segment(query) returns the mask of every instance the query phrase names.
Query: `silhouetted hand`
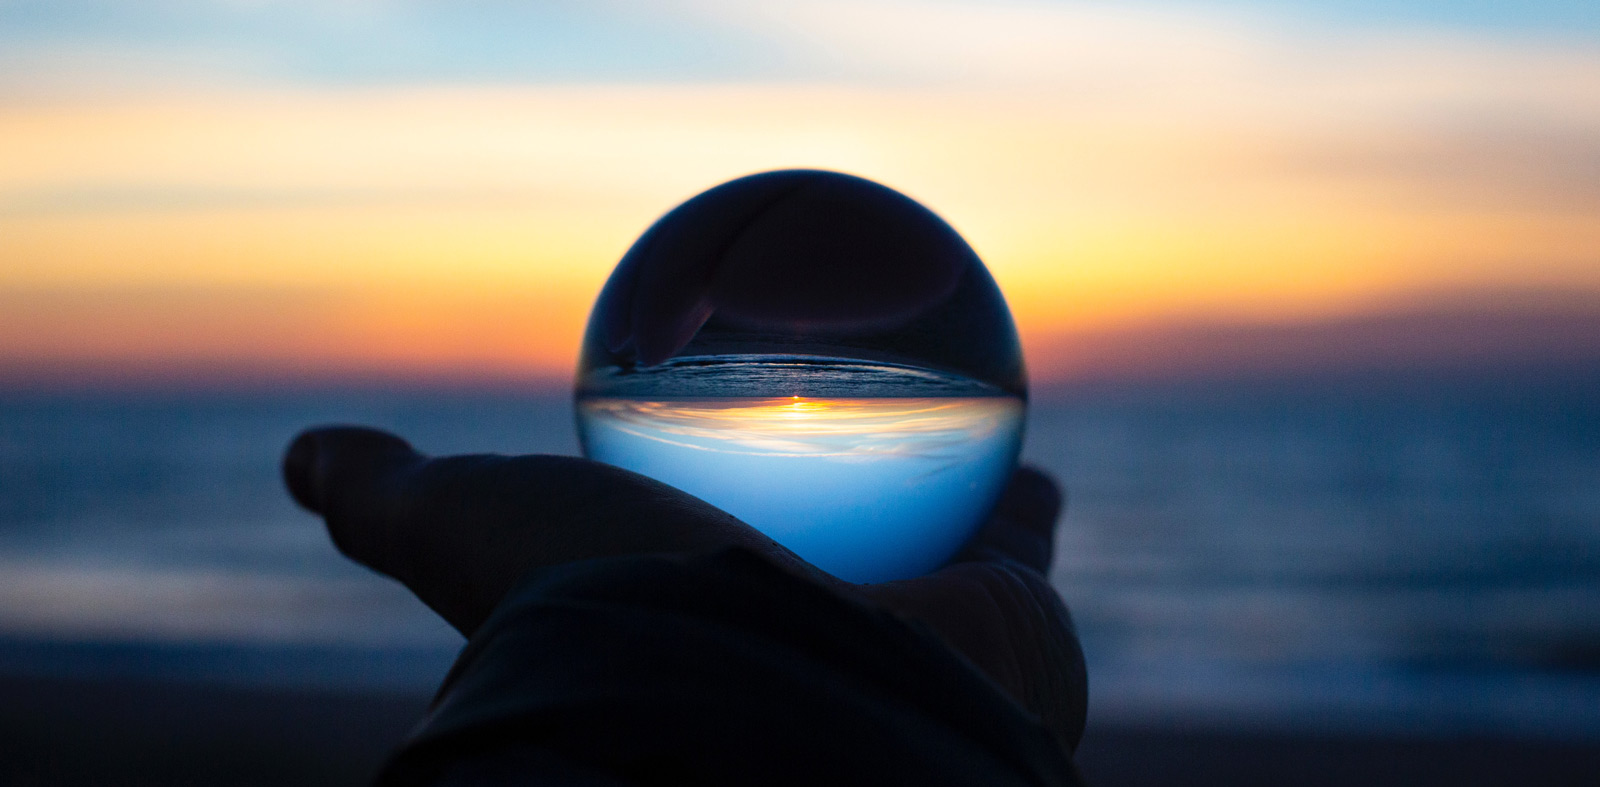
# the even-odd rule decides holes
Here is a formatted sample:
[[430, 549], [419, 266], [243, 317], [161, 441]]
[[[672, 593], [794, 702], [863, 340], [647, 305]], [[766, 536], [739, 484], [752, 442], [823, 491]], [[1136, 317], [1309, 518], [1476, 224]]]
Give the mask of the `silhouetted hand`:
[[1029, 468], [1018, 469], [987, 524], [951, 564], [925, 577], [873, 585], [849, 584], [824, 573], [729, 514], [679, 490], [619, 468], [573, 457], [484, 455], [428, 458], [394, 435], [365, 428], [337, 427], [305, 431], [291, 444], [284, 461], [284, 478], [297, 503], [324, 517], [333, 541], [345, 555], [401, 582], [469, 638], [519, 579], [533, 569], [589, 558], [687, 552], [735, 545], [759, 553], [790, 572], [927, 625], [1045, 723], [1068, 751], [1074, 749], [1083, 731], [1088, 689], [1081, 651], [1065, 607], [1045, 579], [1062, 498], [1048, 476]]

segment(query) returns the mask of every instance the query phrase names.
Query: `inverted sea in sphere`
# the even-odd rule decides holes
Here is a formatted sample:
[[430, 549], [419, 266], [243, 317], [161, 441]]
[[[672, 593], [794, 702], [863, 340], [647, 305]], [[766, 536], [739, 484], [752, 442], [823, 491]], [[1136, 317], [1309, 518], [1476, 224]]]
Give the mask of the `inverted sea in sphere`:
[[865, 582], [902, 578], [927, 572], [946, 561], [965, 543], [1000, 494], [1020, 445], [1024, 408], [1020, 398], [999, 396], [964, 397], [819, 398], [794, 396], [673, 399], [590, 397], [578, 401], [580, 432], [588, 457], [638, 472], [682, 489], [737, 516], [817, 566], [847, 580]]

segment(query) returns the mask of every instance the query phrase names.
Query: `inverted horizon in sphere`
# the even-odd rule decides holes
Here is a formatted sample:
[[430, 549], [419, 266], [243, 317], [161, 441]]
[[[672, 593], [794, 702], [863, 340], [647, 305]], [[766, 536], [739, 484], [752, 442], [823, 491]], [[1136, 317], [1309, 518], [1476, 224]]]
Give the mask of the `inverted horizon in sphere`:
[[794, 396], [671, 400], [592, 397], [578, 400], [580, 435], [586, 456], [655, 478], [722, 508], [822, 569], [849, 581], [874, 582], [918, 576], [946, 562], [970, 537], [1001, 493], [1020, 446], [1025, 405], [1017, 397], [815, 398]]

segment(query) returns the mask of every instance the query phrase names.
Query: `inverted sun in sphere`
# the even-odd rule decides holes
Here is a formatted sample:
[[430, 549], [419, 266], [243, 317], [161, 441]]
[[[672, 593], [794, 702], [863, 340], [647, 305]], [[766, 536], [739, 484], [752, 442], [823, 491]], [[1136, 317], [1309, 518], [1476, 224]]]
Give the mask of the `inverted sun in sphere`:
[[583, 343], [576, 393], [580, 437], [586, 456], [661, 480], [728, 511], [817, 566], [847, 581], [876, 582], [917, 576], [944, 564], [969, 540], [996, 501], [1016, 463], [1024, 424], [1026, 385], [1020, 346], [1006, 305], [991, 277], [970, 247], [936, 215], [899, 193], [869, 181], [837, 173], [799, 170], [764, 173], [728, 182], [688, 200], [655, 223], [624, 256], [596, 302]]

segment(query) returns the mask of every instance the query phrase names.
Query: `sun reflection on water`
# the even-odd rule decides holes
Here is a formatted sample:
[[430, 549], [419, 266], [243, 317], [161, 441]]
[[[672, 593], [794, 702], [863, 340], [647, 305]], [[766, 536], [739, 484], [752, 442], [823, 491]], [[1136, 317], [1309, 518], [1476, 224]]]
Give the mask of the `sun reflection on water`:
[[671, 400], [592, 398], [578, 403], [583, 416], [634, 436], [700, 450], [747, 454], [857, 458], [910, 455], [935, 458], [955, 446], [984, 440], [1001, 428], [1013, 425], [1023, 406], [1020, 400], [1008, 397], [820, 398], [795, 397]]

